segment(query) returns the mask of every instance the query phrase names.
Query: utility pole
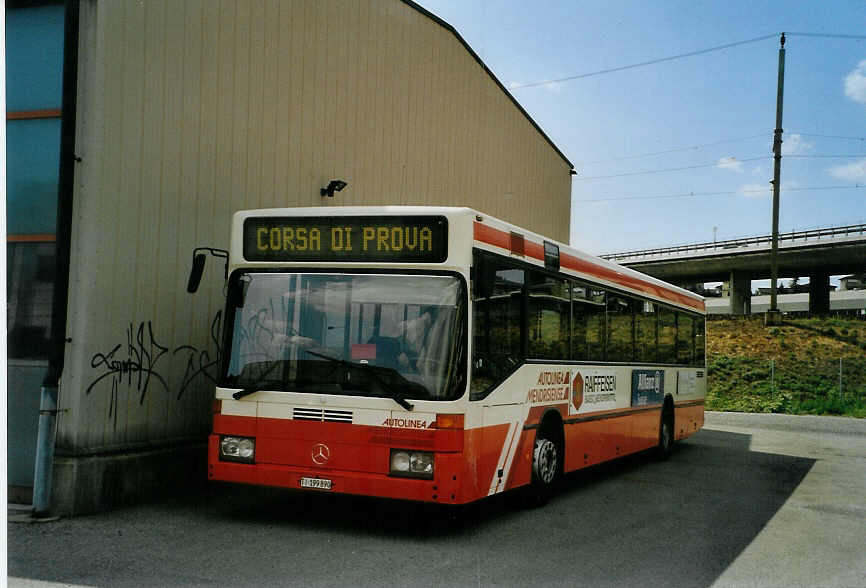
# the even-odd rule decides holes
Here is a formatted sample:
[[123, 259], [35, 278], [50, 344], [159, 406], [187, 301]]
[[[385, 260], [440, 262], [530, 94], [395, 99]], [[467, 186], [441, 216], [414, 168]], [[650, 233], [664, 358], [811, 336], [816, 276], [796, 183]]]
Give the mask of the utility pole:
[[777, 262], [778, 248], [779, 208], [782, 134], [783, 93], [784, 93], [785, 36], [784, 31], [781, 35], [778, 63], [777, 97], [776, 114], [776, 127], [774, 133], [773, 151], [774, 155], [773, 197], [772, 220], [772, 238], [770, 262], [771, 268], [771, 290], [770, 307], [765, 319], [765, 325], [775, 325], [781, 323], [781, 314], [778, 309], [777, 300], [778, 260]]

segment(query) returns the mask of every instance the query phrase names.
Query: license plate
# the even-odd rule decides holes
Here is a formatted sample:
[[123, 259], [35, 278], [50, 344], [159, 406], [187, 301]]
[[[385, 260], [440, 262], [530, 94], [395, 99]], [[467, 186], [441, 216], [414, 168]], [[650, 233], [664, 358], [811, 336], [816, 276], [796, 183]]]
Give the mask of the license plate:
[[316, 478], [312, 478], [302, 477], [300, 480], [300, 486], [306, 488], [322, 489], [326, 490], [330, 490], [332, 486], [332, 481], [329, 479]]

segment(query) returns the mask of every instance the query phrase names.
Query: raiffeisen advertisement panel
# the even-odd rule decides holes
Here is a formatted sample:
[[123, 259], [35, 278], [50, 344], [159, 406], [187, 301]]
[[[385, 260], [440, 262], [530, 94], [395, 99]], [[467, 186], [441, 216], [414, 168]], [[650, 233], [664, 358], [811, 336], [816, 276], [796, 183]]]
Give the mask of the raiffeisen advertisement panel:
[[601, 411], [614, 409], [618, 406], [616, 402], [618, 377], [614, 370], [589, 368], [591, 369], [579, 369], [574, 371], [571, 388], [572, 392], [569, 404], [569, 414], [574, 414]]

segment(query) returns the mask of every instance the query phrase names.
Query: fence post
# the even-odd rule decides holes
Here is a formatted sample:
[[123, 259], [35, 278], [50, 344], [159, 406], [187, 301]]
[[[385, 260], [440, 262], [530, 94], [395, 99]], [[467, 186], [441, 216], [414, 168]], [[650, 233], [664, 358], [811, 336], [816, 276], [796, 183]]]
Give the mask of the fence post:
[[774, 400], [775, 390], [775, 360], [771, 358], [771, 401]]
[[843, 364], [843, 360], [840, 356], [839, 361], [839, 396], [840, 400], [842, 399], [843, 381], [842, 372]]

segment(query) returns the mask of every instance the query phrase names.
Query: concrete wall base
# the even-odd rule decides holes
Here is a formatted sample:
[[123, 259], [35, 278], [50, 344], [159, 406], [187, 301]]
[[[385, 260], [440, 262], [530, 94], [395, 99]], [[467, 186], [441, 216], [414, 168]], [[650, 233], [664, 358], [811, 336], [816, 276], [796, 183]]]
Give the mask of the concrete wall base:
[[783, 324], [783, 315], [781, 311], [775, 310], [768, 310], [764, 316], [764, 322], [765, 326], [778, 326]]
[[32, 504], [33, 492], [33, 486], [7, 485], [7, 500], [9, 504], [28, 505]]
[[206, 482], [206, 442], [183, 446], [107, 455], [85, 456], [55, 456], [52, 490], [51, 515], [72, 516], [95, 513], [159, 498], [196, 486], [204, 486]]

